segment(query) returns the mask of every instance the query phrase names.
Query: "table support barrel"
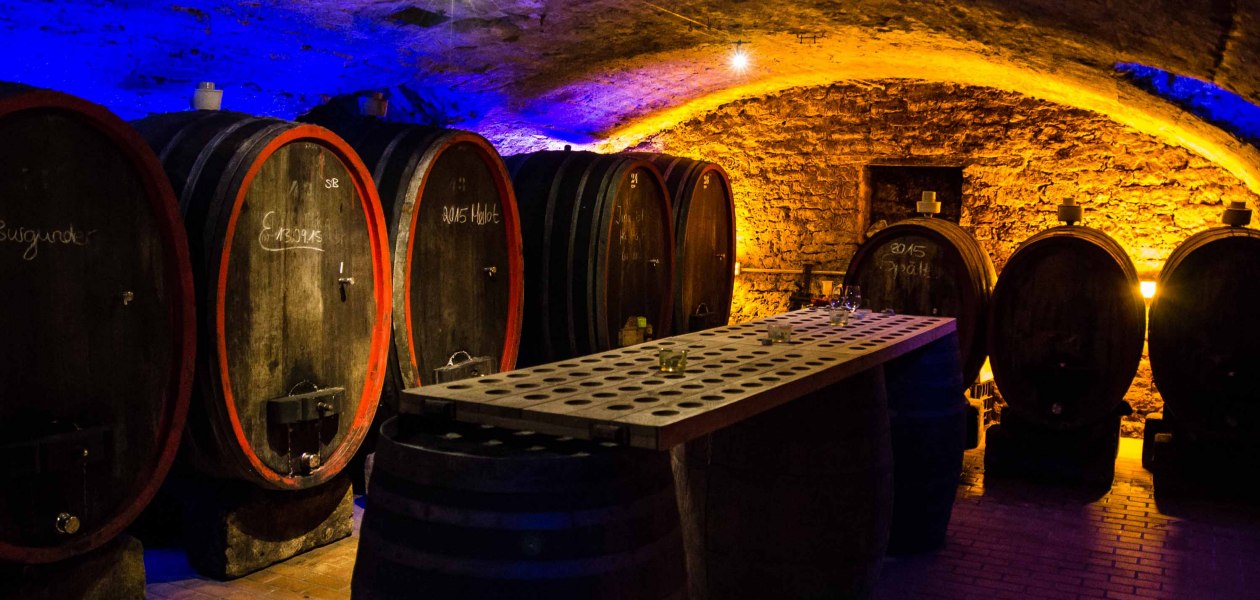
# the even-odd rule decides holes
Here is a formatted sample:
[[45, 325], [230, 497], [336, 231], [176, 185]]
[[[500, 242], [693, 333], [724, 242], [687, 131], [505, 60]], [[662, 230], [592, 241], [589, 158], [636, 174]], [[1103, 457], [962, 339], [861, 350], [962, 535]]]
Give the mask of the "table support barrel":
[[876, 367], [674, 449], [673, 460], [692, 600], [754, 598], [866, 598], [872, 595], [889, 538], [893, 492], [891, 444], [883, 368]]

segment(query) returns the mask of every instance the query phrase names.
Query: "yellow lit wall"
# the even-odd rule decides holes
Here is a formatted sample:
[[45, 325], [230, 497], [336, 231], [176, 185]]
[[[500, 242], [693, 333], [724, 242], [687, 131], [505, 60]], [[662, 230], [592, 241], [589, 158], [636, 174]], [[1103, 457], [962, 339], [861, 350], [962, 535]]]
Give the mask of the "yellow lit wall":
[[[843, 270], [868, 228], [863, 168], [873, 162], [963, 167], [963, 224], [990, 254], [999, 270], [1018, 244], [1036, 232], [1056, 225], [1055, 207], [1069, 197], [1085, 207], [1085, 223], [1115, 237], [1132, 257], [1143, 279], [1154, 279], [1167, 255], [1187, 236], [1218, 223], [1224, 204], [1237, 199], [1255, 207], [1257, 197], [1243, 179], [1197, 153], [1121, 123], [1105, 115], [992, 88], [896, 79], [886, 79], [789, 90], [728, 103], [646, 138], [638, 148], [713, 160], [730, 171], [736, 199], [739, 259], [745, 268], [796, 268], [808, 261], [823, 269]], [[742, 321], [782, 312], [799, 276], [747, 273], [737, 277], [732, 319]], [[1128, 397], [1141, 414], [1160, 407], [1145, 361]]]

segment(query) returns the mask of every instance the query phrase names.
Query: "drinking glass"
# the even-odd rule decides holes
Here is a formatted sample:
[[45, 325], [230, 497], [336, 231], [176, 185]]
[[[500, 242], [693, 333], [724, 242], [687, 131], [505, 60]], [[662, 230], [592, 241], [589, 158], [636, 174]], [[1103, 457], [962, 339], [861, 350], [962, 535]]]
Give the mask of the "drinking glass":
[[793, 325], [789, 323], [785, 324], [769, 324], [767, 328], [767, 340], [772, 343], [790, 343], [792, 337]]
[[861, 304], [861, 289], [859, 285], [845, 285], [843, 289], [840, 304], [844, 308], [852, 315], [856, 313]]
[[658, 351], [659, 369], [661, 372], [672, 373], [681, 373], [686, 371], [687, 349], [666, 349], [664, 348]]
[[844, 290], [849, 286], [834, 285], [827, 297], [829, 306], [833, 309], [838, 309], [842, 307], [844, 295]]

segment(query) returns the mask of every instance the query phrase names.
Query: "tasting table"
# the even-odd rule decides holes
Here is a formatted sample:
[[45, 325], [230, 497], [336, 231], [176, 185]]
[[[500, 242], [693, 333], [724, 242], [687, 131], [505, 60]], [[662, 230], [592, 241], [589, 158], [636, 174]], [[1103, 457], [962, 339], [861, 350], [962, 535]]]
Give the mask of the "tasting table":
[[[639, 448], [665, 451], [919, 349], [956, 331], [955, 319], [862, 312], [845, 326], [830, 326], [826, 309], [808, 308], [756, 321], [680, 335], [590, 355], [483, 377], [403, 390], [400, 409], [402, 413], [439, 415], [461, 421], [599, 441], [616, 442]], [[663, 348], [688, 350], [685, 373], [660, 373], [657, 352]], [[763, 344], [770, 324], [792, 324], [792, 342]]]
[[[830, 326], [827, 309], [810, 308], [752, 322], [689, 333], [595, 354], [478, 378], [404, 390], [399, 408], [404, 413], [593, 441], [641, 454], [643, 463], [663, 464], [667, 480], [672, 464], [688, 599], [833, 598], [871, 598], [894, 525], [894, 474], [890, 398], [929, 398], [943, 389], [945, 400], [963, 402], [955, 319], [863, 312], [843, 326]], [[687, 350], [686, 369], [681, 373], [662, 373], [657, 364], [660, 349]], [[767, 343], [769, 325], [789, 325], [793, 328], [791, 342]], [[615, 586], [607, 599], [640, 596]], [[633, 582], [652, 569], [623, 578]]]

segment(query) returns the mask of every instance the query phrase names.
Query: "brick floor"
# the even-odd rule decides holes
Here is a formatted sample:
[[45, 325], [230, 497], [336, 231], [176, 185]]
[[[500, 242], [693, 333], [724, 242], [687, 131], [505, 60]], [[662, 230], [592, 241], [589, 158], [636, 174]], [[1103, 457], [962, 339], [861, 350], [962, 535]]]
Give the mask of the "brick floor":
[[[1105, 493], [1016, 480], [984, 481], [981, 451], [969, 451], [945, 549], [928, 555], [886, 560], [877, 595], [882, 600], [945, 599], [1251, 599], [1260, 598], [1260, 507], [1220, 501], [1155, 502], [1150, 475], [1140, 467], [1140, 440], [1122, 440], [1113, 487]], [[354, 536], [232, 582], [209, 581], [194, 574], [176, 550], [149, 550], [146, 554], [149, 598], [163, 600], [219, 598], [332, 599], [347, 598], [358, 532]], [[356, 506], [356, 523], [362, 513]]]
[[1104, 598], [1127, 599], [1260, 599], [1260, 507], [1221, 500], [1155, 502], [1150, 474], [1140, 466], [1140, 440], [1122, 440], [1113, 487], [1106, 493], [1017, 480], [984, 481], [982, 451], [969, 451], [945, 549], [931, 555], [886, 560], [880, 579], [879, 599], [961, 599], [974, 598], [1049, 599]]

